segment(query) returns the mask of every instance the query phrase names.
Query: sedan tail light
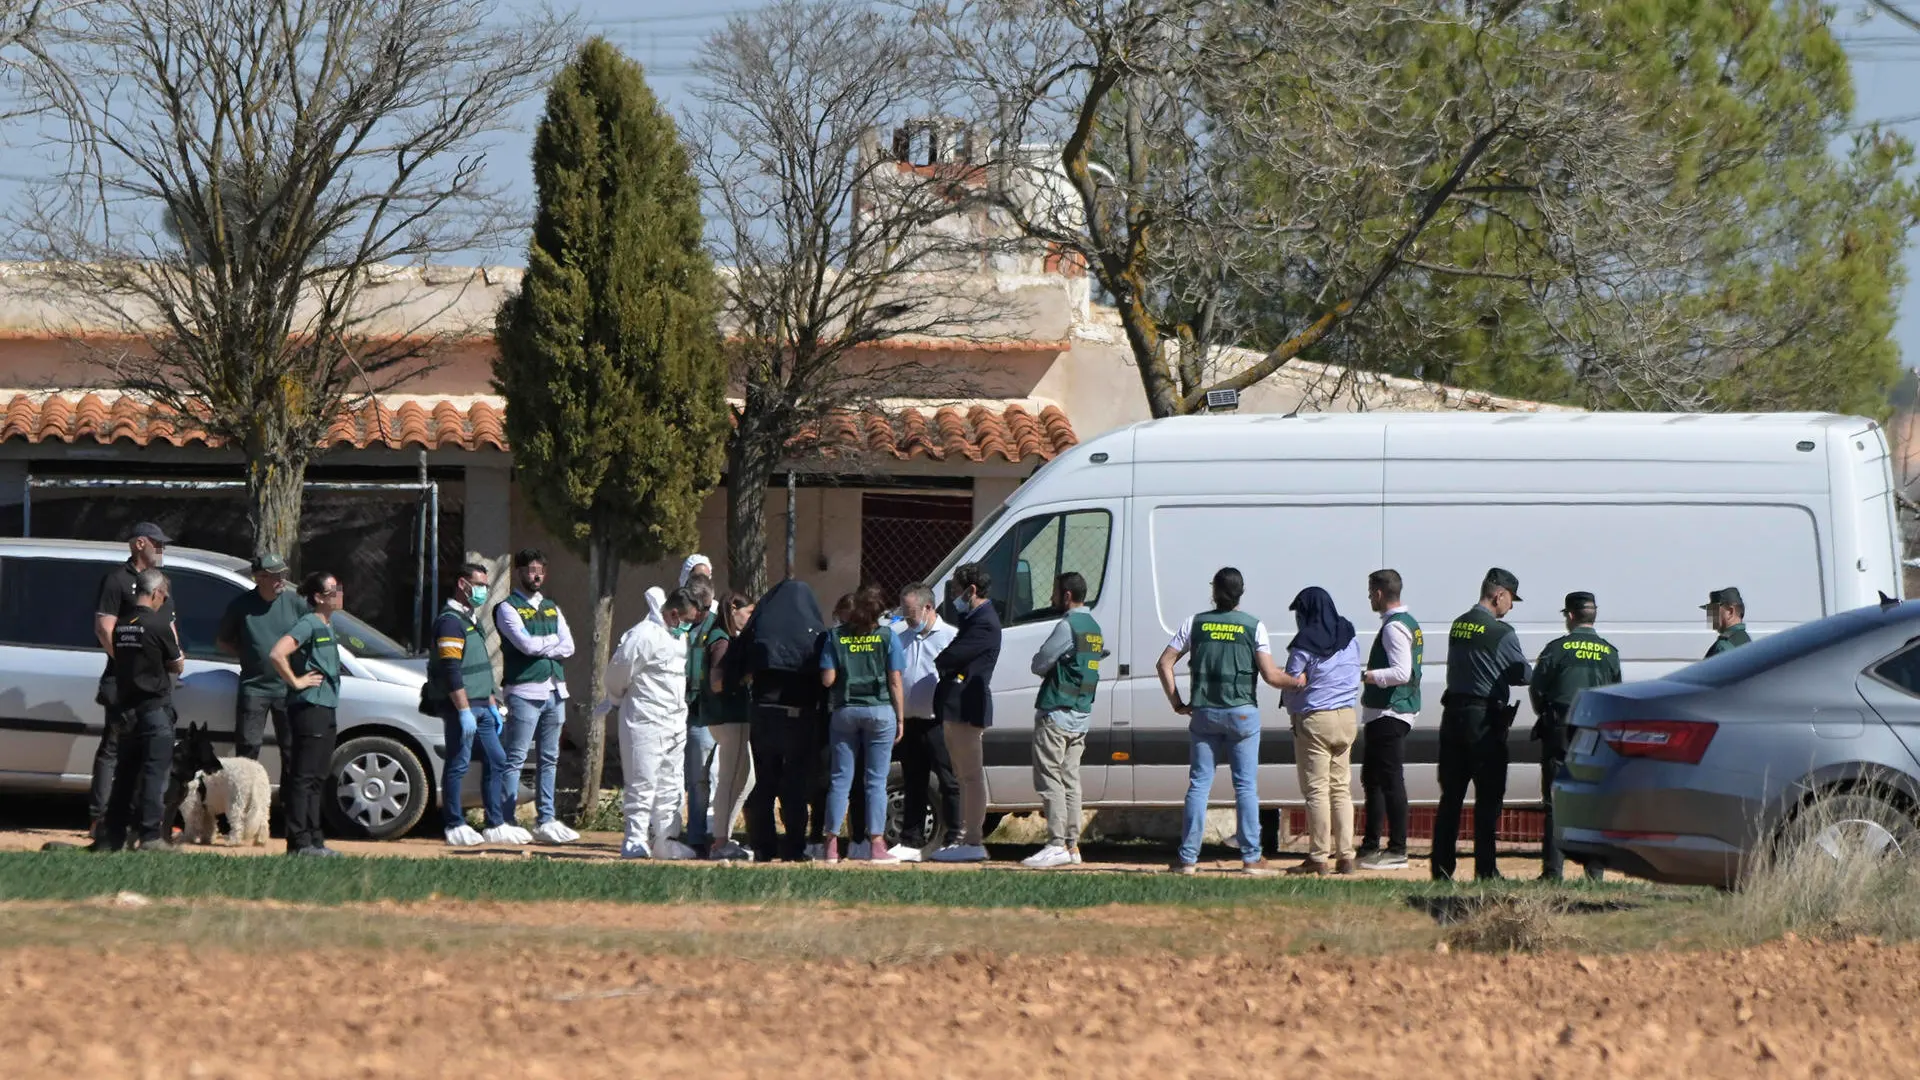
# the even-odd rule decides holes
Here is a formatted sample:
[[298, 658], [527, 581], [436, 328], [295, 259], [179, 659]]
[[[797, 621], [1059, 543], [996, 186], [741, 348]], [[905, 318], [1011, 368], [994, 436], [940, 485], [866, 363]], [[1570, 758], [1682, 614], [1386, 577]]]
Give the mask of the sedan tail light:
[[1618, 755], [1697, 765], [1719, 727], [1713, 722], [1683, 721], [1625, 720], [1604, 722], [1599, 725], [1600, 736]]

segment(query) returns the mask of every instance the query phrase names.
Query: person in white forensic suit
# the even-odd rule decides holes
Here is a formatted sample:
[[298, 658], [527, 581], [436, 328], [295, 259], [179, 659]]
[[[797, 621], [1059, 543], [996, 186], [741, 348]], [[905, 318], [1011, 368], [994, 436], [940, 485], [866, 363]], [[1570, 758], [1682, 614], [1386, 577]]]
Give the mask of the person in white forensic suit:
[[624, 775], [623, 807], [625, 823], [622, 858], [683, 860], [698, 857], [696, 852], [673, 836], [679, 833], [687, 723], [686, 673], [688, 627], [703, 611], [693, 596], [682, 588], [669, 595], [656, 586], [646, 592], [650, 614], [622, 637], [609, 662], [605, 679], [606, 697], [597, 713], [619, 708], [618, 738]]

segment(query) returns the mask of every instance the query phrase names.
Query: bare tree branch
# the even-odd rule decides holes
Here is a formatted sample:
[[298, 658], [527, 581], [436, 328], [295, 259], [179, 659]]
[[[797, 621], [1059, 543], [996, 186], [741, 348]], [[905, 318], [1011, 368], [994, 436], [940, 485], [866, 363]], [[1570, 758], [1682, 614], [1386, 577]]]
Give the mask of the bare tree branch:
[[108, 324], [144, 342], [113, 363], [123, 384], [203, 426], [247, 454], [258, 546], [291, 553], [304, 469], [345, 401], [384, 390], [422, 369], [449, 336], [467, 336], [442, 318], [453, 302], [377, 289], [394, 264], [422, 265], [487, 243], [525, 215], [485, 178], [485, 139], [508, 126], [510, 110], [537, 89], [568, 43], [562, 23], [500, 24], [494, 3], [430, 0], [95, 0], [51, 50], [51, 65], [26, 80], [34, 102], [70, 133], [66, 150], [85, 167], [40, 188], [17, 222], [45, 263], [48, 287], [79, 306], [75, 317]]

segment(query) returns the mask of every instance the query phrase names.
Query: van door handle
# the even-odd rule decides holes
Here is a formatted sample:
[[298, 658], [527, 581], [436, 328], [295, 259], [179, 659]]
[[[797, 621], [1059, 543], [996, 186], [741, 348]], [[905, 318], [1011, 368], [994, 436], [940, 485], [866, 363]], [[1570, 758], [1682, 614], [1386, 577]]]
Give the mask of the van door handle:
[[1130, 665], [1124, 663], [1119, 665], [1118, 670], [1118, 675], [1121, 677], [1125, 677], [1130, 675]]

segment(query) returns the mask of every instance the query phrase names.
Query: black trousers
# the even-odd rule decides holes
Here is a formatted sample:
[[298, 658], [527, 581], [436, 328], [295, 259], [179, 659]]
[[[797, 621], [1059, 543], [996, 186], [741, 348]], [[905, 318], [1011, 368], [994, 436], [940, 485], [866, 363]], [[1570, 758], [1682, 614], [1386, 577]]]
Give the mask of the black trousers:
[[294, 703], [287, 710], [291, 746], [283, 746], [282, 797], [285, 809], [287, 850], [294, 851], [324, 846], [323, 809], [326, 783], [337, 734], [335, 708], [328, 706]]
[[133, 838], [143, 843], [168, 838], [163, 815], [175, 744], [174, 711], [167, 701], [147, 701], [123, 712], [129, 719], [117, 738], [112, 784], [104, 814], [104, 821], [99, 839], [111, 848], [124, 847], [132, 829]]
[[117, 682], [110, 673], [100, 678], [95, 702], [103, 705], [104, 717], [103, 732], [94, 756], [88, 806], [89, 820], [97, 834], [104, 820], [113, 787], [121, 740], [133, 722], [132, 714], [109, 702], [118, 702]]
[[290, 708], [287, 700], [247, 696], [244, 692], [236, 698], [236, 756], [257, 761], [263, 745], [265, 733], [270, 721], [276, 744], [282, 756], [282, 774], [288, 769], [287, 757], [293, 736], [289, 731]]
[[1441, 720], [1438, 771], [1441, 793], [1434, 830], [1431, 876], [1448, 881], [1454, 877], [1460, 817], [1469, 784], [1474, 788], [1474, 850], [1475, 876], [1480, 879], [1498, 878], [1496, 855], [1498, 826], [1503, 807], [1508, 762], [1507, 725], [1494, 723], [1485, 704], [1445, 706]]
[[[775, 704], [755, 703], [750, 723], [749, 744], [756, 778], [744, 808], [750, 845], [759, 861], [775, 858], [795, 859], [803, 855], [806, 842], [810, 789], [818, 753], [812, 720], [800, 710]], [[779, 800], [782, 832], [776, 834], [774, 803]]]
[[1365, 801], [1363, 848], [1377, 848], [1384, 829], [1389, 838], [1387, 850], [1403, 855], [1407, 848], [1408, 822], [1408, 803], [1404, 775], [1404, 741], [1410, 729], [1407, 723], [1395, 717], [1379, 717], [1365, 726], [1362, 766], [1362, 779]]
[[[904, 736], [897, 748], [901, 767], [904, 793], [899, 842], [906, 847], [923, 848], [931, 841], [938, 845], [957, 844], [962, 833], [959, 785], [949, 758], [941, 722], [930, 718], [908, 718]], [[928, 786], [930, 779], [937, 783], [942, 820], [945, 824], [945, 836], [933, 837], [927, 836]]]
[[[1567, 728], [1563, 718], [1541, 723], [1539, 730], [1542, 745], [1541, 790], [1544, 809], [1543, 836], [1542, 877], [1558, 880], [1563, 877], [1565, 857], [1557, 844], [1552, 786], [1554, 778], [1567, 756]], [[1604, 864], [1581, 860], [1587, 879], [1597, 881], [1604, 879]]]

